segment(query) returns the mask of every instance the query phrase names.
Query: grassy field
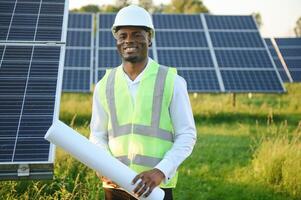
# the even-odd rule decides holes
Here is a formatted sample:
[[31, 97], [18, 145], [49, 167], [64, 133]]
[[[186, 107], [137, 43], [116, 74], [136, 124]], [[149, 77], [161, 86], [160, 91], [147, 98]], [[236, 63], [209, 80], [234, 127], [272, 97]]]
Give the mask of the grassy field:
[[[198, 139], [192, 155], [181, 165], [178, 184], [174, 192], [175, 199], [180, 200], [269, 200], [301, 200], [301, 84], [287, 84], [288, 94], [252, 94], [252, 98], [246, 94], [236, 94], [236, 107], [232, 106], [233, 97], [229, 94], [199, 94], [190, 96], [198, 133]], [[94, 172], [72, 158], [58, 147], [56, 156], [54, 181], [10, 181], [0, 182], [0, 199], [103, 199], [101, 184]], [[89, 124], [91, 113], [92, 94], [75, 94], [65, 93], [62, 97], [60, 119], [88, 137], [89, 134]]]

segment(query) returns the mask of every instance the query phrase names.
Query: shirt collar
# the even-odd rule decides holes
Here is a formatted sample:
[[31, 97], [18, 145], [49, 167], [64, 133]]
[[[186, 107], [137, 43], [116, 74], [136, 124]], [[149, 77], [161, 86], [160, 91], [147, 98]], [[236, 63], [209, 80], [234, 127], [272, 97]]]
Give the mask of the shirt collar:
[[140, 82], [141, 79], [143, 75], [146, 70], [150, 65], [153, 61], [153, 58], [152, 60], [149, 56], [148, 59], [148, 61], [146, 66], [143, 70], [135, 79], [136, 80], [131, 80], [128, 75], [124, 72], [124, 70], [121, 71], [123, 72], [125, 79], [126, 77], [127, 82], [129, 82], [133, 84], [136, 83]]

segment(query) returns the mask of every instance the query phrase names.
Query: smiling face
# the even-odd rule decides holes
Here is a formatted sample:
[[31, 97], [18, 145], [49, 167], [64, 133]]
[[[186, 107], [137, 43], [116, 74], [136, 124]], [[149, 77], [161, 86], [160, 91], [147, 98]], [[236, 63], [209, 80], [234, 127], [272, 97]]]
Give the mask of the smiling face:
[[150, 46], [151, 42], [151, 38], [150, 33], [141, 27], [126, 26], [124, 27], [120, 27], [116, 34], [117, 46], [118, 51], [124, 61], [132, 63], [138, 63], [144, 61], [148, 58], [148, 47]]

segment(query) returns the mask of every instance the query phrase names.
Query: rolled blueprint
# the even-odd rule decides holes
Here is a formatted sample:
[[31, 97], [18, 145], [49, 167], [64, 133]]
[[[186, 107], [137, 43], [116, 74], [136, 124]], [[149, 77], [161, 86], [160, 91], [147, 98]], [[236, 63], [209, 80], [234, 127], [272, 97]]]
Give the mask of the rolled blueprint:
[[[59, 146], [69, 153], [78, 160], [87, 166], [104, 176], [108, 178], [116, 183], [130, 194], [137, 198], [133, 193], [134, 188], [135, 188], [139, 181], [134, 185], [131, 184], [132, 180], [138, 174], [131, 169], [112, 156], [105, 150], [99, 147], [91, 142], [85, 137], [78, 133], [74, 130], [63, 123], [57, 119], [49, 129], [45, 135], [45, 139], [58, 146]], [[165, 194], [163, 190], [157, 187], [153, 191], [147, 198], [140, 197], [141, 200], [162, 200]]]

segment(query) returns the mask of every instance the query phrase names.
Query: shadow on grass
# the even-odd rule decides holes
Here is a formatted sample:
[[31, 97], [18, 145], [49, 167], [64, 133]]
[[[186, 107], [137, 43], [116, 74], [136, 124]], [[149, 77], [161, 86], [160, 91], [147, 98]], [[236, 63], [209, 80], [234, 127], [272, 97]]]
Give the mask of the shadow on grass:
[[289, 196], [290, 195], [282, 191], [281, 193], [273, 190], [265, 185], [258, 183], [254, 181], [251, 183], [236, 183], [230, 182], [220, 179], [217, 177], [195, 177], [192, 173], [191, 175], [185, 174], [180, 175], [177, 187], [174, 192], [175, 199], [186, 200], [293, 200], [293, 198]]
[[[194, 120], [195, 118], [196, 123], [209, 124], [209, 125], [216, 124], [225, 123], [230, 124], [239, 123], [254, 124], [257, 122], [260, 124], [266, 124], [268, 119], [268, 115], [266, 114], [254, 114], [244, 113], [226, 112], [228, 113], [222, 112], [218, 112], [220, 113], [212, 113], [204, 115], [200, 114], [194, 115]], [[273, 114], [272, 119], [273, 117], [273, 122], [278, 123], [285, 121], [287, 121], [292, 125], [296, 126], [301, 119], [301, 114]]]

